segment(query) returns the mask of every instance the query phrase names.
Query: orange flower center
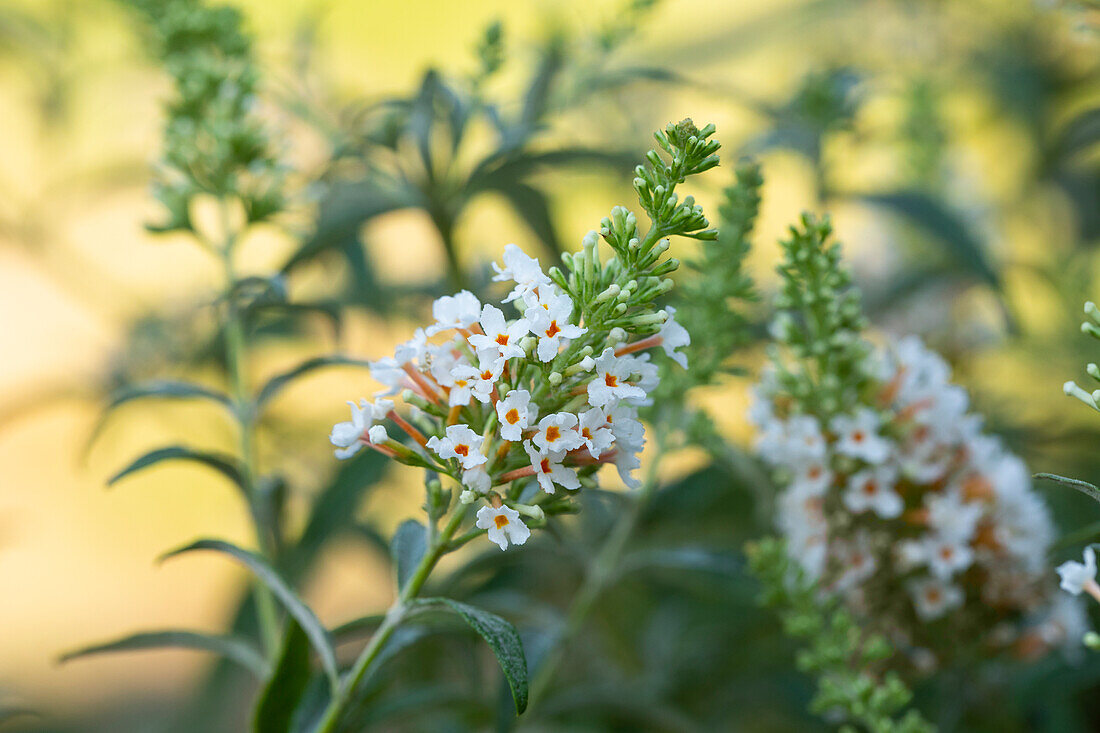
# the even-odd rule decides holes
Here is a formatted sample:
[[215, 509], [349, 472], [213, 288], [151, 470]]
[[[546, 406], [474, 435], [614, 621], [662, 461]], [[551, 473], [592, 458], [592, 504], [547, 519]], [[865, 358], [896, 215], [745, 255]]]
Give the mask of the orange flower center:
[[509, 336], [506, 334], [501, 334], [496, 337], [496, 343], [502, 346], [507, 346], [509, 343]]
[[454, 451], [457, 454], [463, 456], [468, 456], [469, 452], [469, 446], [465, 444], [459, 444], [455, 446]]
[[877, 482], [873, 480], [868, 480], [864, 485], [863, 489], [864, 493], [868, 495], [872, 495], [877, 492], [878, 488]]
[[559, 427], [555, 425], [552, 425], [547, 428], [545, 435], [547, 442], [553, 442], [559, 439], [561, 435]]
[[604, 379], [606, 386], [613, 388], [618, 386], [618, 379], [614, 374], [606, 373]]
[[481, 373], [480, 378], [485, 381], [491, 380], [493, 376], [492, 372], [486, 370]]
[[455, 384], [459, 387], [464, 387], [468, 384], [467, 380], [460, 379], [455, 381]]
[[512, 408], [506, 413], [505, 418], [508, 423], [513, 425], [517, 423], [519, 419], [519, 414], [517, 408]]
[[500, 529], [509, 524], [508, 518], [502, 514], [494, 516], [494, 523], [497, 529]]
[[940, 591], [935, 588], [931, 588], [926, 591], [925, 596], [928, 603], [933, 605], [938, 604], [942, 596]]
[[548, 458], [543, 458], [540, 463], [540, 468], [543, 473], [551, 473], [552, 471], [549, 460]]
[[547, 337], [552, 338], [558, 334], [561, 330], [559, 326], [557, 325], [556, 320], [553, 320], [548, 328], [545, 332]]
[[852, 438], [853, 442], [857, 443], [861, 443], [865, 437], [863, 431], [857, 431], [852, 434]]
[[581, 435], [586, 439], [591, 439], [592, 436], [589, 429], [586, 427], [581, 429]]

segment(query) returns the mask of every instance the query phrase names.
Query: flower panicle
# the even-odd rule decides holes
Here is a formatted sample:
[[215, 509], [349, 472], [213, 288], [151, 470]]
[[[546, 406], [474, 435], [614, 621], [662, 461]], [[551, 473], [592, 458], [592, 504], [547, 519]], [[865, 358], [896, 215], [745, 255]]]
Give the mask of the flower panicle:
[[[595, 486], [601, 466], [612, 464], [627, 487], [640, 485], [633, 475], [646, 440], [639, 414], [661, 379], [650, 352], [658, 348], [683, 369], [688, 365], [682, 349], [691, 342], [686, 330], [674, 320], [675, 308], [658, 308], [655, 301], [673, 287], [665, 275], [675, 269], [676, 261], [663, 258], [671, 234], [691, 235], [708, 224], [692, 200], [669, 204], [675, 184], [716, 164], [712, 125], [699, 132], [688, 122], [669, 126], [657, 139], [673, 161], [645, 169], [664, 193], [651, 195], [649, 233], [640, 235], [636, 215], [617, 206], [597, 231], [587, 233], [578, 252], [563, 256], [564, 269], [544, 267], [515, 244], [505, 246], [501, 263], [493, 263], [493, 280], [510, 288], [500, 303], [484, 302], [468, 290], [437, 299], [431, 308], [434, 322], [420, 329], [391, 356], [371, 363], [372, 377], [386, 386], [374, 401], [351, 403], [351, 419], [335, 425], [330, 436], [338, 458], [347, 458], [365, 446], [406, 464], [421, 467], [461, 484], [460, 502], [481, 504], [475, 525], [502, 549], [524, 542], [546, 516], [576, 511], [571, 492]], [[609, 259], [600, 257], [600, 239], [613, 251]], [[404, 410], [390, 399], [400, 396]]]

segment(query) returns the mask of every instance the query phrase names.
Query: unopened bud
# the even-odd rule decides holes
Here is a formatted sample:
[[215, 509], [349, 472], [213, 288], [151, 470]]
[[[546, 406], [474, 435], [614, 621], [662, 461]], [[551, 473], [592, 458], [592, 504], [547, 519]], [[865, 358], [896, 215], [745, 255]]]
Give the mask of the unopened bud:
[[553, 386], [559, 386], [563, 378], [559, 372], [551, 372], [547, 378], [548, 382]]
[[612, 346], [625, 342], [628, 336], [625, 330], [620, 327], [614, 327], [609, 333], [607, 339], [607, 343]]
[[515, 503], [511, 505], [516, 511], [537, 521], [545, 520], [545, 513], [541, 507], [537, 505], [532, 505]]
[[468, 489], [461, 491], [459, 498], [459, 502], [464, 505], [468, 505], [473, 503], [478, 500], [478, 495], [474, 492]]

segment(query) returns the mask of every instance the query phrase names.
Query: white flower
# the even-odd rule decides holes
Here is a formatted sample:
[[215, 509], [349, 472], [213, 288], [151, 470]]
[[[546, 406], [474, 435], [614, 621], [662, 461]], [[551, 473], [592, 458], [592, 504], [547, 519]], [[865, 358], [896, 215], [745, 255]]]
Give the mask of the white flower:
[[370, 373], [372, 378], [389, 388], [378, 393], [377, 396], [386, 396], [398, 393], [401, 389], [407, 375], [397, 361], [390, 357], [385, 357], [376, 361], [371, 362], [369, 366]]
[[794, 475], [791, 483], [791, 487], [798, 487], [810, 495], [822, 496], [833, 483], [834, 474], [824, 460], [809, 460], [795, 467]]
[[506, 440], [516, 442], [522, 440], [522, 432], [534, 423], [538, 415], [538, 404], [531, 404], [531, 394], [526, 390], [512, 390], [495, 405], [500, 425], [500, 434]]
[[592, 406], [601, 407], [612, 405], [620, 400], [635, 398], [645, 399], [645, 391], [625, 381], [631, 376], [630, 362], [615, 356], [613, 347], [607, 347], [600, 357], [595, 360], [595, 377], [588, 383], [587, 390], [589, 402]]
[[426, 332], [421, 328], [417, 328], [413, 338], [399, 345], [395, 351], [395, 360], [399, 365], [421, 361], [426, 356], [428, 346]]
[[798, 465], [824, 461], [827, 453], [827, 445], [817, 418], [807, 415], [794, 415], [785, 421], [773, 420], [765, 424], [763, 431], [756, 441], [756, 447], [763, 457], [771, 463], [778, 465], [794, 464]]
[[434, 301], [432, 308], [432, 313], [436, 323], [426, 330], [426, 335], [431, 336], [448, 329], [467, 328], [478, 320], [482, 307], [477, 297], [466, 289], [452, 296], [444, 296]]
[[957, 490], [939, 494], [928, 494], [925, 499], [925, 504], [928, 510], [928, 525], [942, 536], [966, 543], [973, 537], [984, 510], [980, 503], [964, 501]]
[[624, 485], [631, 489], [641, 488], [642, 482], [633, 476], [633, 471], [641, 467], [640, 460], [637, 451], [641, 451], [641, 445], [636, 449], [625, 444], [620, 444], [614, 453], [612, 460]]
[[592, 456], [597, 458], [610, 448], [615, 441], [614, 435], [610, 428], [605, 412], [600, 407], [593, 407], [580, 415], [577, 429], [589, 452]]
[[492, 482], [490, 477], [483, 465], [479, 465], [472, 468], [464, 470], [462, 476], [462, 484], [471, 490], [479, 494], [485, 494], [490, 490]]
[[503, 256], [504, 268], [499, 267], [495, 262], [491, 264], [496, 273], [492, 279], [495, 283], [510, 280], [515, 282], [516, 286], [503, 302], [511, 302], [552, 283], [541, 269], [538, 260], [527, 255], [516, 244], [509, 244], [504, 248]]
[[536, 351], [537, 357], [541, 362], [550, 362], [558, 354], [562, 339], [573, 339], [585, 334], [586, 329], [570, 323], [573, 306], [572, 300], [568, 295], [553, 293], [546, 287], [532, 306], [526, 309], [524, 317], [530, 324], [530, 330], [539, 339]]
[[1095, 584], [1097, 572], [1096, 554], [1091, 545], [1084, 550], [1084, 564], [1073, 561], [1068, 561], [1057, 567], [1057, 572], [1061, 578], [1060, 587], [1064, 590], [1074, 595], [1079, 595], [1090, 584]]
[[691, 341], [689, 332], [674, 320], [675, 308], [667, 305], [664, 310], [668, 313], [668, 318], [661, 328], [658, 334], [661, 339], [661, 345], [667, 356], [685, 369], [689, 368], [686, 354], [676, 352], [677, 348], [690, 345]]
[[925, 621], [930, 621], [940, 617], [950, 610], [962, 605], [964, 598], [963, 592], [959, 587], [932, 577], [911, 581], [908, 585], [918, 616]]
[[479, 357], [479, 363], [477, 367], [470, 365], [458, 365], [451, 372], [454, 383], [449, 401], [451, 405], [460, 404], [464, 405], [469, 403], [469, 397], [464, 390], [457, 398], [455, 394], [455, 388], [466, 390], [480, 402], [485, 403], [490, 401], [497, 382], [501, 375], [505, 361], [497, 355], [483, 351]]
[[840, 592], [851, 590], [873, 575], [877, 568], [877, 561], [871, 547], [870, 539], [865, 532], [861, 532], [856, 535], [854, 543], [839, 544], [838, 553], [842, 571], [835, 584], [836, 590]]
[[637, 418], [637, 411], [627, 405], [620, 404], [604, 411], [607, 424], [613, 435], [614, 441], [619, 448], [627, 448], [634, 451], [640, 451], [645, 443], [645, 427]]
[[973, 563], [974, 553], [967, 543], [956, 538], [948, 537], [937, 534], [932, 534], [925, 537], [921, 543], [925, 561], [933, 575], [942, 580], [950, 580], [955, 573], [963, 571]]
[[386, 428], [382, 425], [373, 425], [368, 431], [368, 438], [371, 444], [378, 445], [385, 443], [389, 438]]
[[532, 466], [535, 470], [535, 475], [540, 486], [546, 493], [555, 493], [555, 483], [569, 490], [579, 489], [581, 485], [576, 473], [572, 468], [564, 467], [561, 462], [564, 458], [564, 454], [540, 452], [529, 442], [524, 442], [524, 448], [530, 458]]
[[[660, 369], [656, 364], [651, 362], [649, 353], [644, 353], [638, 356], [630, 355], [619, 357], [625, 364], [624, 369], [629, 373], [638, 375], [638, 378], [633, 385], [647, 394], [657, 387], [660, 381]], [[647, 406], [653, 404], [653, 400], [647, 396], [643, 397], [624, 398], [624, 402], [638, 406]]]
[[886, 519], [897, 518], [905, 507], [902, 499], [893, 489], [897, 474], [896, 469], [890, 466], [880, 466], [854, 473], [849, 480], [848, 487], [842, 497], [845, 505], [851, 512], [858, 513], [872, 510], [879, 516]]
[[[427, 350], [427, 360], [429, 372], [432, 378], [440, 385], [448, 388], [454, 385], [453, 371], [456, 366], [469, 363], [453, 341], [442, 345], [429, 344]], [[469, 397], [463, 405], [468, 403]]]
[[515, 510], [506, 506], [495, 508], [488, 506], [478, 509], [476, 523], [477, 528], [488, 530], [487, 535], [489, 540], [500, 546], [501, 550], [506, 550], [510, 544], [521, 545], [525, 543], [530, 536], [530, 531], [519, 517], [519, 513]]
[[585, 441], [577, 431], [578, 418], [575, 414], [564, 412], [546, 415], [539, 422], [532, 440], [543, 452], [566, 452], [579, 448]]
[[[393, 408], [393, 402], [389, 400], [378, 400], [373, 403], [361, 399], [358, 405], [352, 402], [347, 403], [351, 409], [351, 420], [339, 423], [334, 426], [330, 434], [330, 442], [336, 447], [335, 456], [339, 459], [346, 459], [355, 454], [361, 448], [363, 435], [371, 430], [374, 423], [383, 419]], [[377, 443], [372, 436], [368, 436], [372, 443]]]
[[524, 357], [523, 349], [519, 347], [519, 342], [530, 330], [528, 322], [524, 319], [518, 319], [509, 326], [502, 311], [494, 306], [487, 304], [483, 308], [479, 322], [484, 334], [475, 334], [469, 337], [470, 344], [480, 351], [485, 351], [498, 354], [503, 358]]
[[467, 426], [462, 424], [448, 426], [442, 439], [434, 435], [427, 441], [427, 447], [444, 459], [457, 458], [463, 469], [471, 469], [485, 463], [487, 459], [480, 451], [483, 438]]
[[878, 435], [880, 420], [878, 414], [873, 410], [864, 407], [856, 410], [854, 416], [838, 416], [832, 420], [831, 429], [838, 436], [834, 448], [839, 453], [857, 458], [872, 464], [882, 463], [891, 453], [891, 442]]

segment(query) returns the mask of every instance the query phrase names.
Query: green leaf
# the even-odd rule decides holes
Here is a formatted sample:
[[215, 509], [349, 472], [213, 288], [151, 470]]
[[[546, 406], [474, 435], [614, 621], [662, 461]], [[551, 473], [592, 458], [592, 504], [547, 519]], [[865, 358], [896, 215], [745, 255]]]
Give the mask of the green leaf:
[[862, 201], [890, 210], [909, 221], [912, 225], [944, 244], [948, 255], [965, 269], [997, 290], [1001, 288], [1000, 278], [987, 256], [983, 243], [979, 240], [960, 216], [935, 197], [920, 191], [899, 191], [899, 192], [859, 196]]
[[261, 389], [256, 399], [257, 409], [261, 408], [272, 399], [291, 382], [299, 377], [321, 368], [329, 366], [347, 365], [365, 367], [369, 367], [370, 361], [339, 355], [329, 355], [309, 359], [295, 367], [271, 378]]
[[123, 478], [139, 471], [167, 460], [185, 460], [198, 462], [211, 468], [221, 473], [244, 490], [244, 479], [237, 459], [228, 455], [210, 452], [200, 451], [184, 446], [169, 446], [150, 451], [135, 460], [108, 480], [108, 485], [113, 485]]
[[459, 616], [477, 633], [485, 640], [493, 652], [510, 686], [517, 714], [522, 714], [526, 708], [528, 699], [528, 676], [527, 663], [521, 639], [515, 627], [503, 618], [482, 609], [447, 598], [429, 598], [413, 602], [414, 608], [450, 611]]
[[274, 672], [261, 692], [253, 716], [253, 733], [286, 733], [290, 730], [295, 711], [310, 681], [311, 676], [309, 639], [300, 624], [290, 617], [283, 640], [282, 647]]
[[398, 590], [403, 589], [426, 553], [427, 549], [427, 530], [425, 526], [416, 520], [408, 519], [398, 527], [391, 541], [391, 556], [395, 567]]
[[1094, 500], [1100, 503], [1100, 488], [1090, 483], [1081, 480], [1070, 478], [1048, 473], [1038, 473], [1032, 478], [1052, 481], [1074, 489], [1088, 496]]
[[251, 570], [256, 577], [265, 584], [282, 603], [292, 617], [298, 621], [320, 658], [322, 665], [334, 688], [338, 683], [338, 674], [335, 654], [327, 631], [312, 610], [303, 602], [278, 573], [262, 557], [224, 541], [212, 539], [201, 539], [189, 545], [167, 553], [161, 557], [161, 561], [189, 552], [204, 550], [220, 552], [235, 558]]
[[247, 669], [261, 679], [268, 675], [268, 665], [260, 652], [247, 640], [239, 637], [211, 635], [187, 630], [165, 630], [161, 631], [136, 633], [110, 642], [89, 646], [60, 656], [59, 662], [63, 663], [80, 658], [109, 653], [168, 648], [180, 648], [211, 652], [234, 662]]
[[330, 634], [336, 644], [340, 644], [345, 642], [373, 632], [385, 619], [385, 614], [373, 614], [354, 619], [335, 627]]
[[0, 726], [4, 725], [18, 718], [27, 717], [38, 717], [38, 713], [32, 709], [16, 707], [0, 707]]
[[86, 442], [86, 451], [96, 441], [114, 410], [123, 405], [135, 400], [147, 398], [176, 399], [205, 399], [232, 410], [233, 404], [229, 396], [216, 390], [188, 382], [176, 380], [157, 380], [138, 384], [125, 386], [113, 392], [91, 432]]

